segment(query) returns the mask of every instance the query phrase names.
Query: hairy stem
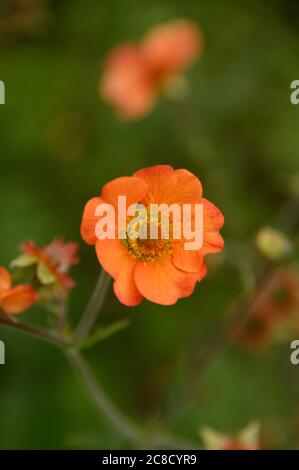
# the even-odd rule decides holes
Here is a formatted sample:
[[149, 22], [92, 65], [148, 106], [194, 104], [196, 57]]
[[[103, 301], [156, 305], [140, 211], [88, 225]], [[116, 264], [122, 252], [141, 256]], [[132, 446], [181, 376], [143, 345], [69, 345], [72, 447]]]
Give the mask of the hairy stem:
[[104, 270], [102, 270], [96, 285], [89, 302], [84, 312], [80, 322], [76, 329], [75, 334], [75, 340], [78, 344], [86, 337], [88, 336], [96, 321], [99, 313], [104, 303], [109, 286], [111, 278]]

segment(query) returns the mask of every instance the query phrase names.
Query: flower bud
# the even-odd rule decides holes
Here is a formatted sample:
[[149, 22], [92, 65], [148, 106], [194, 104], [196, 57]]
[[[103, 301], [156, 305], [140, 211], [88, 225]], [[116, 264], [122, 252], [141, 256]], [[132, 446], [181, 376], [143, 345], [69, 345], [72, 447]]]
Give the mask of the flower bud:
[[291, 252], [293, 247], [292, 242], [281, 232], [277, 230], [270, 227], [265, 227], [260, 230], [257, 235], [256, 240], [256, 245], [260, 252], [267, 258], [271, 260], [275, 261], [279, 260]]

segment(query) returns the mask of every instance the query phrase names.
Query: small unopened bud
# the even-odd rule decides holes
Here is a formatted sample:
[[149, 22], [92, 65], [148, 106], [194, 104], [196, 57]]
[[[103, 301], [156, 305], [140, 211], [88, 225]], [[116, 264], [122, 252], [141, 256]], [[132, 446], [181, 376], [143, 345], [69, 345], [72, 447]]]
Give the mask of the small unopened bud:
[[279, 231], [270, 227], [265, 227], [260, 230], [257, 235], [256, 240], [256, 245], [260, 252], [266, 257], [271, 260], [278, 260], [289, 254], [292, 250], [293, 246], [291, 242], [286, 235]]

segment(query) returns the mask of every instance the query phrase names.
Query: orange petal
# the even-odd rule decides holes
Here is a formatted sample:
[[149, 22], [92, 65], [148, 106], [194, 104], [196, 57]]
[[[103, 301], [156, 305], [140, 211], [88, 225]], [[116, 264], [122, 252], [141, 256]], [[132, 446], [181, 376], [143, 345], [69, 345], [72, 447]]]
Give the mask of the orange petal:
[[144, 54], [153, 69], [170, 73], [183, 69], [192, 63], [201, 52], [203, 44], [203, 40], [201, 32], [196, 24], [190, 21], [182, 20], [172, 21], [152, 28], [146, 36], [142, 44]]
[[212, 203], [206, 199], [202, 198], [203, 209], [204, 213], [204, 232], [210, 231], [219, 230], [221, 229], [224, 223], [224, 217], [220, 210]]
[[224, 241], [222, 237], [219, 232], [222, 227], [224, 223], [224, 217], [220, 210], [213, 204], [209, 201], [203, 198], [202, 200], [203, 206], [204, 218], [203, 229], [204, 227], [203, 254], [211, 253], [215, 253], [222, 250], [224, 246]]
[[173, 262], [176, 267], [184, 271], [192, 273], [197, 273], [201, 270], [203, 263], [203, 258], [202, 253], [198, 250], [184, 250], [184, 244], [180, 242], [173, 244]]
[[99, 261], [104, 270], [109, 274], [115, 279], [116, 279], [120, 271], [122, 263], [126, 262], [129, 255], [128, 251], [120, 240], [116, 239], [113, 240], [107, 239], [103, 240], [97, 240], [96, 245], [96, 253]]
[[77, 254], [79, 247], [78, 243], [74, 242], [69, 242], [65, 243], [62, 239], [55, 238], [53, 241], [44, 248], [44, 253], [46, 253], [53, 262], [58, 265], [61, 272], [67, 272], [71, 266], [75, 265], [79, 263], [79, 258], [78, 260]]
[[11, 286], [11, 277], [9, 273], [5, 268], [1, 267], [0, 268], [0, 292], [4, 292], [8, 290]]
[[194, 291], [197, 282], [200, 282], [206, 276], [207, 272], [207, 268], [205, 264], [203, 263], [201, 268], [199, 272], [195, 273], [187, 273], [184, 281], [181, 286], [181, 298], [189, 297]]
[[113, 50], [108, 57], [105, 66], [103, 78], [100, 87], [100, 92], [104, 100], [116, 107], [120, 116], [126, 119], [132, 119], [140, 117], [148, 113], [152, 108], [156, 100], [156, 91], [153, 85], [148, 65], [139, 47], [133, 44], [125, 44]]
[[224, 242], [223, 238], [219, 232], [208, 232], [204, 234], [204, 240], [203, 245], [202, 252], [204, 255], [210, 253], [217, 253], [222, 251], [224, 247]]
[[114, 286], [114, 291], [118, 299], [124, 304], [128, 306], [134, 306], [140, 304], [143, 298], [136, 286], [133, 276], [133, 270], [135, 265], [135, 261], [130, 255], [120, 240], [106, 240], [98, 240], [96, 244], [96, 252], [100, 263], [106, 272], [107, 272], [115, 279]]
[[97, 223], [99, 219], [95, 214], [96, 209], [99, 204], [103, 202], [99, 197], [95, 197], [90, 199], [85, 206], [82, 219], [81, 226], [81, 235], [83, 239], [86, 243], [91, 245], [95, 244], [97, 240], [95, 232], [95, 228]]
[[117, 210], [118, 204], [118, 196], [126, 196], [127, 207], [133, 204], [141, 201], [145, 196], [148, 190], [148, 186], [146, 182], [142, 179], [137, 177], [131, 176], [133, 177], [120, 177], [113, 180], [108, 183], [103, 187], [102, 194], [104, 201], [113, 205]]
[[198, 280], [197, 278], [198, 282], [199, 282], [206, 277], [207, 273], [207, 267], [205, 263], [203, 263], [202, 267], [199, 273], [198, 274]]
[[170, 165], [157, 165], [137, 171], [134, 175], [142, 179], [147, 182], [149, 186], [145, 204], [152, 203], [162, 204], [163, 203], [168, 204], [201, 203], [202, 187], [198, 178], [190, 172], [184, 169], [174, 170]]
[[127, 262], [123, 263], [116, 279], [113, 286], [116, 295], [120, 302], [127, 306], [134, 306], [138, 305], [143, 301], [143, 297], [137, 288], [136, 285], [133, 274], [134, 272], [135, 263], [133, 263], [127, 260]]
[[169, 195], [171, 200], [167, 203], [176, 202], [183, 204], [190, 204], [201, 203], [202, 195], [202, 186], [198, 178], [194, 174], [187, 170], [183, 169], [175, 170], [176, 180], [175, 186], [173, 189], [173, 193]]
[[2, 296], [1, 306], [6, 313], [11, 314], [16, 314], [21, 313], [31, 307], [36, 300], [37, 296], [33, 289], [27, 285], [20, 285], [10, 289], [6, 294]]
[[169, 193], [168, 186], [174, 177], [174, 170], [171, 166], [167, 165], [157, 165], [149, 167], [139, 170], [133, 175], [143, 180], [147, 183], [148, 187], [148, 193], [145, 199], [145, 204], [152, 203], [167, 203], [166, 197]]
[[196, 275], [191, 274], [187, 274], [177, 269], [173, 264], [170, 259], [165, 258], [161, 260], [152, 262], [138, 263], [135, 268], [134, 277], [137, 288], [144, 297], [153, 302], [163, 305], [170, 305], [175, 304], [178, 299], [192, 294], [196, 281]]

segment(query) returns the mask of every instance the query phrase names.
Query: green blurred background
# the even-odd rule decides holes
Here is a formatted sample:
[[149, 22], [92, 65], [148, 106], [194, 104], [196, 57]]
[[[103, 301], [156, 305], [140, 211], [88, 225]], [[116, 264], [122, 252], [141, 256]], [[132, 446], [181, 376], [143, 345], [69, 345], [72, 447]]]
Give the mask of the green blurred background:
[[[80, 242], [81, 264], [72, 271], [77, 283], [71, 301], [73, 323], [79, 318], [100, 270], [93, 250], [80, 241], [79, 228], [83, 205], [109, 180], [152, 164], [166, 163], [195, 172], [203, 183], [205, 196], [220, 207], [227, 218], [223, 232], [228, 247], [240, 247], [242, 264], [250, 264], [250, 247], [256, 231], [273, 220], [282, 205], [299, 187], [299, 108], [290, 104], [290, 82], [299, 78], [299, 3], [290, 0], [252, 1], [146, 0], [89, 0], [23, 1], [29, 5], [25, 12], [15, 7], [21, 2], [0, 0], [0, 78], [6, 84], [6, 104], [0, 107], [0, 264], [7, 266], [21, 242], [30, 239], [45, 246], [55, 235]], [[118, 319], [130, 318], [130, 326], [85, 354], [110, 397], [139, 422], [156, 427], [165, 408], [171, 406], [177, 389], [185, 384], [189, 360], [198, 356], [241, 288], [239, 255], [228, 253], [211, 258], [208, 277], [198, 286], [194, 295], [169, 308], [144, 302], [137, 308], [125, 308], [110, 291], [100, 322], [107, 324]], [[61, 353], [56, 348], [0, 326], [0, 337], [6, 344], [6, 365], [0, 368], [0, 447], [8, 449], [124, 448], [129, 445], [97, 414]], [[200, 442], [196, 431], [204, 424], [226, 432], [237, 431], [253, 419], [260, 419], [269, 447], [295, 447], [299, 444], [298, 368], [289, 365], [289, 343], [261, 352], [241, 352], [233, 347], [209, 370], [192, 406], [178, 419], [166, 425], [166, 429]], [[118, 120], [111, 109], [101, 102], [97, 92], [104, 57], [111, 48], [121, 42], [140, 38], [148, 28], [160, 22], [182, 17], [195, 20], [203, 30], [206, 44], [203, 56], [187, 74], [190, 84], [189, 97], [182, 103], [163, 99], [149, 116], [137, 122], [125, 123]], [[24, 320], [43, 320], [44, 312], [36, 307], [24, 315]]]

